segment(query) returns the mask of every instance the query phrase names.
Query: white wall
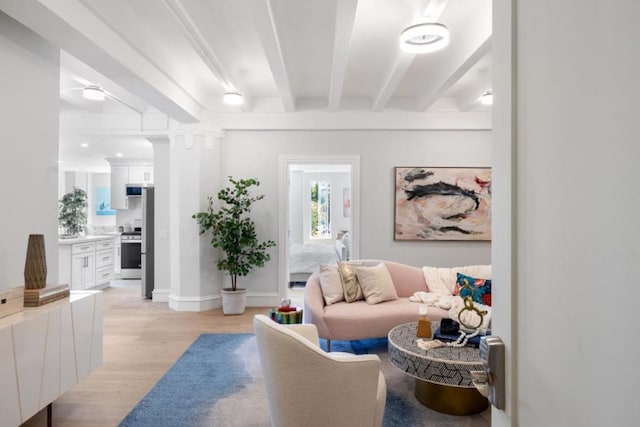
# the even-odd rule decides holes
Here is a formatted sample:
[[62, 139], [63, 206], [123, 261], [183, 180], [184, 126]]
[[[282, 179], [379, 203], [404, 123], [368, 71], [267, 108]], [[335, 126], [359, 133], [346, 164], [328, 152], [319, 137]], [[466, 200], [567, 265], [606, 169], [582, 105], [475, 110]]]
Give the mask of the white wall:
[[303, 193], [302, 185], [303, 181], [303, 172], [298, 170], [292, 172], [291, 170], [289, 184], [289, 227], [290, 229], [289, 244], [297, 243], [298, 244], [302, 244], [304, 240], [303, 225], [304, 220], [302, 215]]
[[[254, 211], [260, 238], [278, 240], [278, 216], [286, 213], [278, 212], [278, 180], [279, 154], [360, 155], [361, 215], [360, 257], [395, 260], [413, 265], [449, 266], [490, 262], [490, 242], [397, 242], [393, 240], [394, 194], [394, 166], [491, 166], [491, 133], [486, 131], [228, 131], [221, 144], [221, 176], [256, 177], [263, 183], [258, 190], [268, 196], [257, 204]], [[277, 248], [271, 248], [272, 259], [264, 268], [255, 270], [246, 280], [251, 290], [272, 291], [277, 290], [278, 274]]]
[[638, 53], [640, 2], [619, 0], [610, 2], [569, 0], [565, 1], [517, 2], [517, 95], [516, 216], [517, 250], [515, 254], [517, 276], [514, 289], [517, 385], [517, 417], [494, 425], [547, 426], [637, 426], [640, 415], [637, 386], [640, 381], [640, 346], [637, 339], [637, 268], [640, 258], [638, 222], [639, 196], [637, 169], [640, 158], [638, 103], [640, 96], [640, 57]]
[[170, 289], [170, 243], [169, 238], [170, 220], [169, 216], [170, 196], [169, 191], [171, 175], [170, 177], [169, 138], [155, 138], [150, 139], [153, 145], [155, 202], [154, 217], [155, 234], [154, 243], [154, 282], [153, 301], [158, 301], [167, 302], [169, 297]]
[[0, 215], [0, 290], [24, 285], [23, 275], [28, 234], [44, 234], [45, 238], [48, 273], [47, 283], [56, 283], [58, 279], [57, 231], [58, 153], [59, 51], [35, 34], [0, 12], [0, 96], [0, 121], [2, 154], [0, 158], [0, 199], [3, 203]]

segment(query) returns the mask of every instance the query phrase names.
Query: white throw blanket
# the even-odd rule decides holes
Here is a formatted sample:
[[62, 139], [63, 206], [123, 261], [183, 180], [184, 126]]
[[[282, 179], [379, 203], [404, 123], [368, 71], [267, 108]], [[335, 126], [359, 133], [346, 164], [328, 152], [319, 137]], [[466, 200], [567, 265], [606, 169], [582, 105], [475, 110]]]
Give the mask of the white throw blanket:
[[[460, 313], [464, 307], [464, 302], [463, 298], [459, 296], [445, 295], [429, 292], [420, 291], [414, 293], [409, 299], [410, 301], [427, 305], [427, 306], [436, 307], [448, 311], [448, 315], [452, 319], [468, 325], [475, 325], [479, 323], [479, 316], [474, 310], [466, 310]], [[480, 329], [488, 329], [491, 321], [491, 307], [486, 305], [473, 302], [475, 306], [478, 310], [488, 312], [484, 315]]]

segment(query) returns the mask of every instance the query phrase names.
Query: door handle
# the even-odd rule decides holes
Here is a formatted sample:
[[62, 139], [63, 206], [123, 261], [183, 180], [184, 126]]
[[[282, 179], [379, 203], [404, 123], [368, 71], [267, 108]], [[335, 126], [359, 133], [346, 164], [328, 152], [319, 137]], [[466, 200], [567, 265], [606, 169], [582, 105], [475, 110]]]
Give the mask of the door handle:
[[498, 336], [483, 336], [480, 341], [480, 358], [484, 366], [484, 371], [471, 371], [472, 379], [473, 384], [483, 396], [487, 397], [490, 403], [498, 409], [505, 409], [505, 346], [503, 341]]

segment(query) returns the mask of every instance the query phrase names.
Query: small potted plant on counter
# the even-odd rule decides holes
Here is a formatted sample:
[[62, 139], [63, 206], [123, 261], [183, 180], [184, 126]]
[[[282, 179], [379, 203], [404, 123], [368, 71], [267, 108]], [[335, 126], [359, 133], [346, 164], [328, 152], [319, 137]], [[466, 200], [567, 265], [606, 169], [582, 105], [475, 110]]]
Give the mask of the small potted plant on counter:
[[246, 276], [254, 267], [262, 267], [271, 259], [267, 249], [276, 245], [272, 239], [260, 242], [257, 237], [255, 222], [249, 217], [253, 203], [263, 199], [264, 195], [253, 196], [248, 192], [251, 187], [260, 185], [259, 181], [254, 178], [234, 180], [230, 175], [229, 182], [233, 185], [220, 190], [217, 195], [217, 199], [223, 204], [218, 210], [214, 209], [214, 202], [212, 197], [208, 197], [208, 207], [206, 211], [197, 213], [192, 216], [200, 226], [200, 234], [211, 231], [211, 244], [214, 248], [221, 249], [224, 253], [222, 257], [216, 261], [217, 268], [228, 273], [231, 278], [231, 287], [221, 289], [222, 296], [223, 314], [244, 314], [246, 301], [246, 289], [237, 287], [238, 276]]
[[87, 221], [87, 195], [85, 191], [74, 187], [72, 191], [64, 195], [60, 200], [59, 217], [58, 216], [59, 223], [65, 230], [65, 237], [77, 237], [84, 231], [84, 227]]

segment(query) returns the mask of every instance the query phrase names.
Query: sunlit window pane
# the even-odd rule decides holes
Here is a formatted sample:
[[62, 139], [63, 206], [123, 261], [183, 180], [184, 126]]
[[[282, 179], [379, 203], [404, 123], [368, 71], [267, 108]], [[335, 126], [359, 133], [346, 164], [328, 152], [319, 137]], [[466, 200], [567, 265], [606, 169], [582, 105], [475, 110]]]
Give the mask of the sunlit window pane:
[[330, 181], [311, 181], [311, 187], [310, 191], [311, 199], [311, 239], [323, 239], [331, 237], [330, 210]]

